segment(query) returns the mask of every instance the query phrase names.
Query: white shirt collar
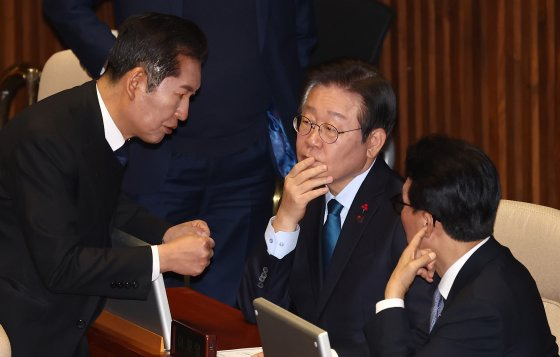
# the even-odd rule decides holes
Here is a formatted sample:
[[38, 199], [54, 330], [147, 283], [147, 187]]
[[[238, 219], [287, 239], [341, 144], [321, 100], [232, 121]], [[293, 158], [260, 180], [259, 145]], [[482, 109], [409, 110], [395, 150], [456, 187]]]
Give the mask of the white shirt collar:
[[[367, 170], [353, 178], [343, 189], [337, 196], [333, 196], [329, 191], [325, 196], [325, 203], [328, 203], [332, 198], [336, 198], [337, 201], [344, 206], [341, 212], [341, 223], [343, 224], [350, 207], [355, 197], [363, 182], [367, 176], [374, 164], [375, 160], [373, 162]], [[327, 210], [325, 207], [325, 214], [324, 218], [326, 221]]]
[[100, 94], [100, 93], [98, 88], [96, 84], [96, 90], [102, 116], [104, 129], [105, 138], [108, 143], [113, 151], [114, 151], [121, 147], [126, 142], [122, 134], [117, 127], [109, 113]]
[[488, 241], [490, 237], [487, 237], [472, 248], [460, 258], [452, 264], [446, 272], [445, 272], [438, 285], [438, 289], [443, 298], [447, 299], [448, 295], [457, 276], [460, 271], [469, 258], [473, 255], [475, 251], [479, 249], [482, 245]]

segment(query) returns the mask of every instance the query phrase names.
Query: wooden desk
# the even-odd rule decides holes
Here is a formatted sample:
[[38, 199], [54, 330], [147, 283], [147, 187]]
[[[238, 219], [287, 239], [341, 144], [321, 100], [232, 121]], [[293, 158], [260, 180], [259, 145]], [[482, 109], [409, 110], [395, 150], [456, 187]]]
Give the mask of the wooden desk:
[[[172, 318], [182, 321], [202, 331], [215, 334], [218, 350], [260, 346], [260, 341], [257, 327], [245, 321], [240, 311], [188, 288], [168, 288], [167, 292]], [[102, 356], [128, 357], [149, 356], [151, 355], [137, 346], [131, 345], [98, 329], [93, 325], [88, 332], [91, 357]]]

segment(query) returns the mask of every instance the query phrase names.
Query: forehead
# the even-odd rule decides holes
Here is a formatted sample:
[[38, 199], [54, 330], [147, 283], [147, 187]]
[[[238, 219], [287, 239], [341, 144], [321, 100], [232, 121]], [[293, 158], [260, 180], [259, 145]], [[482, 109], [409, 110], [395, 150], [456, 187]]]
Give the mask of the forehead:
[[316, 115], [326, 115], [335, 119], [356, 118], [361, 108], [362, 102], [362, 98], [357, 94], [335, 85], [317, 85], [310, 90], [306, 99], [302, 106], [302, 110], [304, 113]]
[[164, 79], [161, 84], [163, 86], [171, 86], [177, 89], [183, 89], [187, 91], [194, 92], [199, 89], [201, 82], [201, 64], [198, 60], [182, 55], [178, 55], [179, 68], [179, 72], [178, 76], [169, 76]]

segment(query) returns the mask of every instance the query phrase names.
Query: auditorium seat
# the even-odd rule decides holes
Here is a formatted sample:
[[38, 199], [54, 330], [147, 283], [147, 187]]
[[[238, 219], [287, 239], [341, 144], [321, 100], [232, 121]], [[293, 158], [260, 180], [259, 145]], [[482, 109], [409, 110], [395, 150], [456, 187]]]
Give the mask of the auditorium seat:
[[560, 340], [560, 282], [558, 275], [560, 268], [560, 210], [544, 206], [519, 201], [501, 200], [494, 228], [494, 236], [502, 244], [508, 247], [514, 256], [528, 268], [536, 282], [543, 301], [550, 327], [557, 340]]

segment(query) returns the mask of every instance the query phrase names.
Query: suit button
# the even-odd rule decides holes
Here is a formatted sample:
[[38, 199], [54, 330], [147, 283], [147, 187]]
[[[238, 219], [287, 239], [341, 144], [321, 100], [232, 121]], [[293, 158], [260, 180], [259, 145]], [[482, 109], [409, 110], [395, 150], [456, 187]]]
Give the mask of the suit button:
[[123, 283], [119, 281], [119, 282], [116, 283], [117, 288], [122, 288], [123, 284]]
[[83, 320], [81, 319], [77, 321], [76, 326], [80, 329], [84, 329], [86, 326], [86, 322]]
[[124, 287], [127, 289], [129, 289], [131, 285], [128, 281], [126, 282], [124, 282]]
[[116, 282], [112, 281], [114, 282], [111, 282], [110, 287], [114, 289], [116, 286]]
[[132, 281], [131, 285], [133, 289], [134, 287], [134, 289], [138, 288], [138, 283], [136, 281]]

